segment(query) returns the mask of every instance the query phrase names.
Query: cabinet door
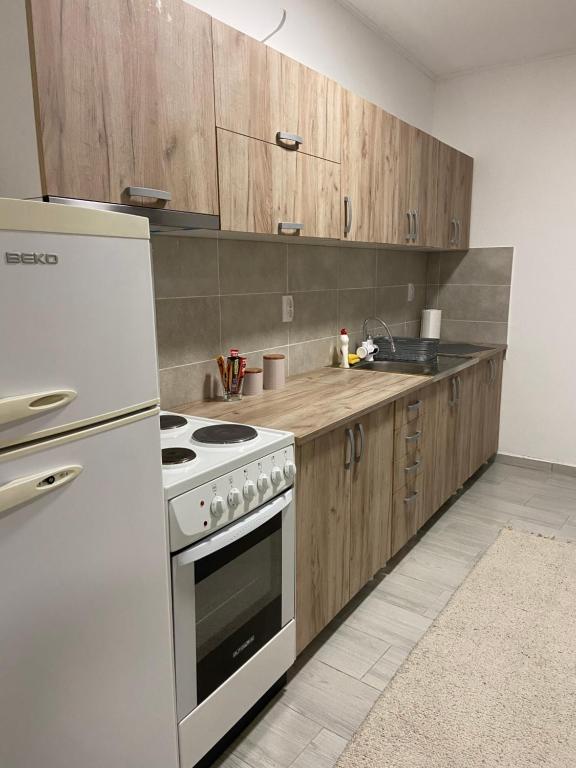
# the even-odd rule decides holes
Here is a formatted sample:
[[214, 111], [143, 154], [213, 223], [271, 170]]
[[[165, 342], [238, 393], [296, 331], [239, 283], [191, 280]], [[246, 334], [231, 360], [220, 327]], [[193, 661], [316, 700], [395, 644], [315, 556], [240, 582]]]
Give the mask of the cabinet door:
[[296, 517], [297, 521], [296, 556], [296, 599], [297, 647], [298, 653], [321, 631], [349, 600], [350, 504], [351, 469], [345, 469], [345, 461], [352, 459], [351, 450], [344, 429], [337, 429], [298, 448], [297, 463], [299, 470], [296, 489]]
[[[39, 140], [43, 165], [43, 188], [45, 194], [108, 202], [141, 204], [208, 213], [218, 213], [210, 17], [181, 0], [130, 0], [107, 0], [29, 0], [34, 53]], [[169, 192], [171, 200], [165, 203], [155, 198], [131, 198], [126, 190], [131, 185]]]
[[473, 171], [473, 158], [460, 152], [453, 150], [455, 155], [454, 182], [452, 186], [452, 206], [453, 216], [457, 223], [455, 242], [452, 247], [459, 249], [467, 249], [469, 245], [472, 191]]
[[[218, 21], [213, 19], [216, 123], [219, 127], [271, 143], [282, 142], [278, 135], [279, 131], [297, 135], [303, 140], [297, 147], [298, 151], [340, 163], [341, 103], [341, 85], [250, 37]], [[289, 149], [296, 148], [292, 141], [285, 142]]]
[[456, 434], [454, 454], [455, 480], [456, 489], [461, 488], [470, 476], [471, 449], [475, 406], [474, 395], [475, 371], [473, 366], [463, 371], [457, 375], [456, 427]]
[[[339, 180], [341, 168], [338, 164], [294, 152], [288, 152], [272, 144], [227, 131], [218, 128], [218, 165], [220, 197], [221, 228], [225, 230], [271, 234], [281, 233], [328, 238], [338, 238], [340, 227]], [[302, 229], [281, 229], [281, 223], [302, 224]]]
[[438, 510], [444, 503], [456, 490], [455, 448], [457, 415], [456, 406], [456, 388], [455, 377], [443, 379], [436, 386], [436, 415], [435, 428], [433, 481], [431, 491], [432, 504], [434, 511]]
[[352, 480], [350, 526], [350, 598], [360, 590], [388, 560], [390, 546], [389, 534], [392, 493], [393, 450], [394, 405], [377, 410], [354, 423], [355, 459], [352, 469]]
[[488, 382], [486, 386], [486, 402], [484, 428], [483, 456], [483, 460], [486, 461], [496, 454], [498, 449], [500, 421], [500, 415], [502, 386], [503, 364], [503, 354], [499, 354], [486, 362], [489, 364], [489, 375]]
[[431, 246], [436, 242], [436, 211], [437, 177], [439, 142], [428, 134], [406, 123], [401, 122], [399, 145], [398, 206], [396, 212], [396, 223], [395, 240], [398, 244], [422, 246], [426, 245]]
[[471, 428], [471, 437], [469, 463], [469, 476], [473, 475], [485, 461], [485, 454], [488, 400], [488, 392], [492, 371], [492, 365], [489, 360], [482, 360], [473, 368], [474, 388]]
[[342, 173], [343, 212], [342, 221], [344, 236], [346, 240], [380, 243], [396, 242], [396, 214], [398, 207], [398, 158], [400, 121], [375, 105], [346, 90], [343, 99]]

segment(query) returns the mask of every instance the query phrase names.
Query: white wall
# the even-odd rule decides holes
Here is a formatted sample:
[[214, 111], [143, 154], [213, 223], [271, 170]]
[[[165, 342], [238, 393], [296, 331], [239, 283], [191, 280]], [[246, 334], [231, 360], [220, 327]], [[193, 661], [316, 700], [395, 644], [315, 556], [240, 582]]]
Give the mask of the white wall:
[[349, 89], [381, 106], [393, 114], [425, 130], [431, 129], [433, 107], [434, 87], [433, 81], [351, 13], [333, 0], [243, 0], [187, 0], [192, 4], [224, 22], [260, 40], [272, 31], [280, 21], [282, 7], [287, 9], [286, 25], [268, 42], [271, 46], [310, 67], [336, 80]]
[[576, 55], [477, 73], [442, 82], [437, 85], [433, 130], [437, 136], [475, 156], [471, 242], [472, 247], [511, 245], [515, 246], [509, 333], [509, 349], [505, 372], [500, 450], [506, 453], [576, 466]]

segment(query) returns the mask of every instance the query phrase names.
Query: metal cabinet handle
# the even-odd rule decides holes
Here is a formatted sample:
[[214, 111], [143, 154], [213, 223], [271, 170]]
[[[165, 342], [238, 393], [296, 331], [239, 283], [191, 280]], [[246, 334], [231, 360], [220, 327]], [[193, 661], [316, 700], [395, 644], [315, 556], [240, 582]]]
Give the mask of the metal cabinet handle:
[[304, 143], [304, 139], [300, 136], [296, 134], [282, 131], [278, 131], [276, 134], [276, 143], [286, 149], [291, 150], [298, 150], [300, 146]]
[[364, 427], [362, 423], [357, 423], [355, 426], [355, 432], [359, 435], [360, 439], [360, 446], [359, 451], [355, 452], [355, 457], [354, 459], [356, 463], [359, 463], [362, 457], [364, 448], [364, 440], [365, 436]]
[[420, 459], [410, 466], [404, 468], [404, 472], [407, 474], [414, 472], [417, 470], [421, 463]]
[[456, 220], [457, 225], [457, 229], [456, 242], [457, 245], [460, 245], [461, 235], [461, 223], [459, 219]]
[[418, 400], [413, 403], [408, 404], [406, 410], [409, 412], [415, 411], [419, 411], [422, 405], [423, 401], [422, 400]]
[[450, 225], [450, 235], [449, 244], [451, 245], [455, 245], [456, 243], [457, 231], [457, 222], [455, 218], [452, 218]]
[[457, 394], [456, 399], [456, 403], [460, 403], [461, 389], [461, 378], [459, 375], [455, 377], [456, 381], [456, 392]]
[[351, 230], [352, 226], [352, 199], [349, 195], [344, 197], [345, 215], [345, 220], [344, 233], [349, 234]]
[[291, 231], [298, 235], [304, 228], [304, 226], [302, 223], [292, 222], [278, 222], [278, 233], [282, 234], [286, 231]]
[[69, 465], [71, 466], [60, 467], [43, 473], [20, 478], [0, 486], [0, 515], [13, 508], [29, 501], [33, 501], [43, 495], [59, 488], [75, 479], [82, 472], [83, 467], [79, 465]]
[[452, 407], [456, 405], [457, 399], [456, 388], [457, 386], [456, 381], [456, 377], [451, 378], [451, 388], [452, 396], [448, 403], [450, 407]]
[[414, 502], [418, 496], [420, 492], [416, 490], [411, 493], [410, 496], [404, 498], [404, 504], [409, 504]]
[[145, 187], [133, 186], [127, 186], [124, 192], [130, 197], [136, 197], [136, 196], [152, 198], [157, 200], [170, 201], [171, 199], [171, 193], [163, 190]]
[[346, 470], [350, 469], [352, 462], [354, 454], [354, 440], [353, 433], [352, 429], [348, 428], [345, 431], [347, 443], [347, 448], [344, 466]]
[[406, 216], [407, 214], [408, 220], [408, 233], [405, 239], [409, 241], [413, 240], [414, 235], [413, 228], [413, 210], [408, 210]]
[[0, 425], [41, 414], [63, 406], [69, 403], [76, 398], [77, 392], [73, 390], [56, 390], [4, 398], [0, 399]]
[[419, 213], [418, 209], [413, 211], [414, 217], [414, 230], [413, 241], [416, 241], [419, 237]]
[[411, 435], [405, 436], [405, 441], [408, 442], [416, 442], [420, 439], [421, 435], [421, 431], [418, 431]]

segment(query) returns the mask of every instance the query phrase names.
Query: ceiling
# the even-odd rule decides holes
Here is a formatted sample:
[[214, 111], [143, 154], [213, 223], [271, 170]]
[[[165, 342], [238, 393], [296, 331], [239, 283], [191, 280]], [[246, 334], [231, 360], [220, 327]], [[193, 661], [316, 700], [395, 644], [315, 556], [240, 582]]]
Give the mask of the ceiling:
[[338, 0], [403, 52], [405, 56], [433, 78], [446, 78], [461, 73], [576, 52], [576, 0]]

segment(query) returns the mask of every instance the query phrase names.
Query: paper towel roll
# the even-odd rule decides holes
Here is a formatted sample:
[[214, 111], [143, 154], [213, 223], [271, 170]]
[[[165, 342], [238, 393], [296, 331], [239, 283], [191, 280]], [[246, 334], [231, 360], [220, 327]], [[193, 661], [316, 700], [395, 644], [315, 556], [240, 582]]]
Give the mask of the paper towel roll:
[[440, 337], [441, 323], [441, 317], [442, 311], [438, 309], [426, 309], [422, 311], [421, 330], [421, 338], [428, 338], [439, 339]]

